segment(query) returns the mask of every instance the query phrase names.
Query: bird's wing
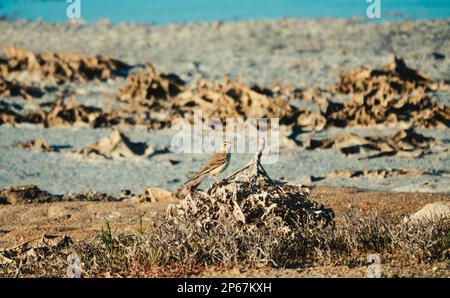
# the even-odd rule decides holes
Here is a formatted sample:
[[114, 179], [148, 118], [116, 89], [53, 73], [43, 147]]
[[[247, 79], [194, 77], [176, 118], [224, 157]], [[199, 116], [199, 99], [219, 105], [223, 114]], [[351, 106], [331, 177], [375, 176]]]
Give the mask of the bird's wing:
[[227, 158], [227, 157], [226, 153], [217, 153], [215, 154], [214, 154], [203, 168], [198, 172], [196, 176], [198, 177], [199, 176], [207, 173], [219, 167], [225, 163]]
[[196, 180], [203, 175], [206, 174], [227, 162], [227, 154], [225, 153], [217, 153], [212, 156], [204, 167], [193, 177], [188, 180], [185, 184], [186, 184], [192, 181]]

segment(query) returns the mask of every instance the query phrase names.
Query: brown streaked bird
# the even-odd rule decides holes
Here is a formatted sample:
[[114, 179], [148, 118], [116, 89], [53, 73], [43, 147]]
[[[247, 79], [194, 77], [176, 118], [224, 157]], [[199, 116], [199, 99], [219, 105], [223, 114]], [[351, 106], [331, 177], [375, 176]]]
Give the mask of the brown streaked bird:
[[186, 183], [191, 181], [196, 180], [202, 176], [208, 175], [213, 176], [217, 183], [219, 181], [216, 175], [226, 170], [229, 164], [231, 157], [230, 148], [230, 144], [224, 141], [221, 152], [216, 153], [212, 156], [207, 163], [193, 178], [189, 179]]

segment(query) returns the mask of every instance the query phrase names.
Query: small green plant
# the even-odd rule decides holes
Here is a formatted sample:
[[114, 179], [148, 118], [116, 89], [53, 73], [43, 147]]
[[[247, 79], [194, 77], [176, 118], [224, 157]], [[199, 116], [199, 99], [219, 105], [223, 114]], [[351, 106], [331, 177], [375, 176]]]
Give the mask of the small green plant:
[[144, 235], [145, 231], [145, 229], [143, 225], [143, 220], [141, 216], [139, 219], [138, 233], [142, 235]]
[[111, 247], [113, 244], [113, 236], [112, 232], [111, 227], [108, 221], [106, 221], [106, 226], [104, 229], [102, 226], [101, 235], [100, 235], [102, 243], [106, 245], [107, 247]]

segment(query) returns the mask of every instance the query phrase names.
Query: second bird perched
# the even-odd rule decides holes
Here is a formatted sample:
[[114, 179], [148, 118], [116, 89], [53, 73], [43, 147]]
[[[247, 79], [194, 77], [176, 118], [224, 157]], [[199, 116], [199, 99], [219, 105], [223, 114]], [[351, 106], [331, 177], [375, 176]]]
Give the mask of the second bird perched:
[[207, 163], [193, 178], [189, 179], [186, 183], [197, 179], [203, 176], [208, 175], [212, 176], [217, 182], [219, 181], [216, 175], [226, 170], [229, 164], [231, 157], [231, 152], [230, 144], [224, 141], [221, 152], [215, 154], [211, 157]]

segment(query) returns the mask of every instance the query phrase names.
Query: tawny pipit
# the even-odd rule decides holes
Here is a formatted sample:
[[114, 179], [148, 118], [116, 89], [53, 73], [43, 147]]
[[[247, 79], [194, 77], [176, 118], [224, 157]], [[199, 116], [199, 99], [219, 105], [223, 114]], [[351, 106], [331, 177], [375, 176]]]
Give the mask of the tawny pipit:
[[224, 171], [228, 166], [231, 158], [230, 147], [229, 143], [224, 142], [221, 152], [217, 153], [212, 156], [204, 167], [192, 178], [188, 182], [195, 180], [205, 175], [213, 176], [217, 183], [219, 181], [216, 175]]

